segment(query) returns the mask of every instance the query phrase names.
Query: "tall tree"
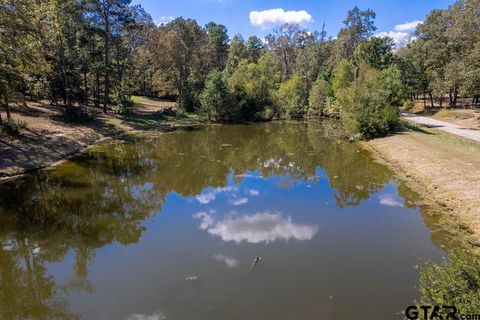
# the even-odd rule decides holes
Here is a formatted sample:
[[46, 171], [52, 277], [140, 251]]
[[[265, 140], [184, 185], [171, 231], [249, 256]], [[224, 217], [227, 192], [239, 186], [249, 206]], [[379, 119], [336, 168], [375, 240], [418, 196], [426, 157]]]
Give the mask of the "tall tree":
[[241, 60], [245, 58], [247, 54], [246, 50], [246, 46], [245, 42], [243, 38], [239, 33], [232, 38], [228, 52], [228, 66], [231, 68], [236, 68]]
[[88, 8], [87, 16], [93, 25], [98, 29], [104, 40], [104, 93], [103, 110], [105, 114], [108, 109], [110, 89], [110, 82], [111, 62], [110, 58], [111, 50], [111, 43], [112, 37], [118, 34], [121, 28], [130, 19], [130, 13], [127, 6], [131, 3], [131, 0], [86, 0], [87, 10]]
[[0, 107], [4, 107], [8, 119], [11, 118], [9, 103], [13, 98], [18, 98], [21, 94], [21, 88], [24, 77], [27, 72], [35, 68], [41, 69], [43, 62], [39, 53], [39, 45], [35, 20], [35, 13], [37, 5], [28, 0], [5, 0], [0, 3]]
[[261, 57], [264, 51], [265, 47], [263, 43], [257, 36], [253, 35], [248, 38], [246, 42], [246, 55], [248, 60], [252, 63], [257, 63], [259, 58]]
[[205, 30], [198, 25], [196, 21], [191, 19], [177, 18], [169, 23], [158, 27], [153, 35], [149, 44], [151, 52], [155, 55], [154, 60], [158, 68], [155, 73], [156, 81], [159, 86], [161, 91], [178, 94], [178, 103], [179, 107], [188, 111], [193, 111], [196, 103], [195, 91], [203, 89], [203, 84], [209, 71], [207, 67], [208, 62], [206, 34]]
[[362, 10], [355, 6], [353, 9], [349, 10], [346, 18], [343, 22], [345, 26], [340, 31], [337, 38], [339, 46], [341, 57], [347, 59], [351, 58], [358, 44], [363, 41], [369, 38], [377, 28], [375, 27], [374, 22], [376, 15], [372, 9]]
[[354, 62], [358, 65], [362, 63], [366, 63], [373, 67], [377, 69], [384, 69], [388, 67], [392, 64], [393, 60], [393, 54], [394, 42], [392, 38], [386, 37], [378, 38], [380, 37], [372, 37], [367, 41], [363, 42], [356, 48], [354, 52], [353, 57]]
[[209, 22], [205, 27], [206, 32], [208, 41], [208, 47], [209, 55], [211, 59], [210, 64], [211, 69], [223, 70], [226, 65], [228, 56], [229, 40], [227, 28], [223, 25], [214, 23], [215, 22]]
[[295, 24], [288, 24], [288, 23], [275, 28], [274, 33], [266, 36], [267, 45], [271, 51], [272, 51], [276, 58], [283, 71], [283, 80], [287, 80], [292, 73], [295, 59], [295, 48], [298, 43], [301, 30], [299, 25]]

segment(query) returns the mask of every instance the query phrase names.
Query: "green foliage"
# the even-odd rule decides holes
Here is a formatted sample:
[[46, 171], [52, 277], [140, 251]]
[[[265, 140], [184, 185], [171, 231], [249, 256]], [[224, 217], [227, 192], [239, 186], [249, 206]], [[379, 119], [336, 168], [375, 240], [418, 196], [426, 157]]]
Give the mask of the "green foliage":
[[419, 290], [421, 295], [420, 304], [425, 305], [446, 305], [457, 306], [459, 313], [468, 313], [478, 311], [478, 306], [480, 306], [480, 261], [479, 257], [470, 252], [462, 252], [458, 251], [450, 254], [449, 258], [440, 265], [429, 263], [420, 271], [420, 281]]
[[132, 101], [132, 96], [130, 90], [128, 90], [126, 86], [121, 86], [120, 88], [116, 90], [114, 97], [114, 101], [116, 105], [114, 109], [115, 114], [116, 113], [123, 114], [127, 114], [132, 112], [135, 104], [133, 100]]
[[5, 121], [4, 120], [0, 126], [0, 132], [3, 132], [11, 134], [17, 133], [22, 129], [26, 129], [28, 124], [24, 121], [20, 120], [16, 120], [12, 118], [10, 118]]
[[276, 65], [271, 55], [267, 53], [260, 57], [257, 63], [250, 63], [245, 59], [240, 62], [235, 70], [228, 80], [228, 85], [230, 92], [234, 95], [236, 100], [240, 105], [240, 117], [245, 120], [253, 120], [264, 111], [267, 106], [273, 106], [273, 95], [279, 84], [281, 79], [281, 72]]
[[239, 33], [232, 38], [228, 52], [228, 66], [232, 68], [236, 68], [242, 59], [248, 58], [247, 57], [246, 45], [243, 38]]
[[412, 112], [414, 109], [415, 105], [413, 101], [411, 100], [405, 100], [403, 105], [401, 109], [403, 111], [408, 112]]
[[229, 41], [227, 28], [223, 25], [214, 23], [215, 22], [209, 22], [205, 27], [208, 39], [207, 48], [211, 60], [209, 61], [210, 65], [210, 68], [214, 68], [223, 69], [227, 62], [228, 53], [229, 45]]
[[388, 93], [387, 99], [388, 103], [393, 106], [398, 107], [402, 106], [407, 94], [406, 86], [404, 84], [401, 79], [401, 73], [397, 66], [393, 65], [381, 71], [378, 79], [381, 89]]
[[237, 120], [239, 111], [233, 97], [229, 92], [227, 82], [222, 72], [215, 70], [208, 75], [205, 87], [200, 97], [201, 104], [200, 113], [204, 115], [207, 119], [215, 121], [233, 121]]
[[354, 79], [354, 66], [349, 60], [343, 59], [334, 70], [333, 79], [333, 90], [335, 94], [340, 90], [349, 87], [353, 83]]
[[399, 95], [395, 90], [402, 90], [397, 86], [399, 82], [399, 71], [391, 68], [381, 71], [376, 70], [366, 65], [360, 67], [359, 77], [355, 83], [346, 88], [341, 88], [336, 92], [337, 100], [341, 109], [342, 116], [347, 130], [361, 138], [368, 139], [383, 136], [393, 130], [398, 123], [399, 115]]
[[247, 40], [246, 45], [246, 55], [248, 60], [252, 63], [257, 63], [259, 59], [262, 55], [264, 50], [264, 46], [262, 42], [258, 37], [254, 36], [250, 36]]
[[368, 40], [361, 43], [355, 50], [353, 56], [353, 60], [357, 66], [358, 65], [365, 63], [377, 69], [384, 69], [388, 67], [392, 64], [393, 60], [393, 52], [394, 43], [392, 38], [386, 37], [379, 38], [377, 37], [373, 37]]
[[288, 118], [295, 119], [302, 118], [306, 111], [306, 98], [305, 85], [303, 80], [297, 75], [293, 75], [290, 79], [285, 82], [281, 84], [276, 94], [276, 102], [279, 107], [284, 113]]
[[341, 29], [338, 35], [337, 44], [339, 51], [340, 57], [346, 59], [350, 59], [359, 43], [369, 38], [377, 28], [375, 27], [374, 22], [376, 15], [372, 9], [362, 10], [355, 6], [353, 9], [349, 10], [346, 18], [343, 22], [345, 27]]
[[310, 91], [309, 98], [309, 113], [314, 113], [320, 116], [337, 117], [339, 116], [339, 110], [334, 106], [333, 101], [333, 92], [332, 85], [327, 81], [319, 77], [312, 87]]

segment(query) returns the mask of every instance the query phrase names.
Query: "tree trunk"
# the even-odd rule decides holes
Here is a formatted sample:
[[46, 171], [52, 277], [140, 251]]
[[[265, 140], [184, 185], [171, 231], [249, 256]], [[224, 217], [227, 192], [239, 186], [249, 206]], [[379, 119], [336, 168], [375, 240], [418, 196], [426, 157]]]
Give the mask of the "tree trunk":
[[84, 75], [83, 73], [84, 79], [84, 95], [86, 103], [88, 104], [88, 91], [87, 74], [87, 68], [84, 69]]
[[431, 107], [434, 108], [434, 101], [432, 93], [430, 91], [429, 96], [431, 104]]
[[449, 107], [452, 107], [453, 105], [452, 89], [450, 89], [449, 92]]
[[95, 89], [96, 87], [95, 105], [95, 107], [99, 107], [100, 105], [100, 79], [99, 72], [100, 71], [96, 70]]
[[457, 102], [458, 94], [458, 90], [455, 88], [453, 91], [453, 106], [456, 106]]
[[4, 104], [6, 112], [7, 118], [7, 120], [10, 120], [11, 119], [11, 115], [8, 96], [6, 93], [4, 96]]
[[0, 125], [3, 125], [3, 121], [1, 113], [1, 109], [0, 111]]
[[108, 19], [106, 19], [106, 27], [105, 32], [106, 30], [105, 41], [105, 74], [104, 93], [104, 97], [103, 112], [107, 114], [109, 99], [110, 84], [109, 81], [109, 61], [110, 39], [110, 30], [109, 26]]
[[65, 95], [64, 105], [65, 107], [65, 115], [64, 113], [65, 121], [67, 118], [68, 112], [71, 105], [70, 98], [69, 90], [69, 86], [68, 77], [64, 69], [63, 75]]
[[428, 108], [427, 107], [426, 100], [426, 93], [424, 90], [423, 95], [423, 99], [424, 109]]

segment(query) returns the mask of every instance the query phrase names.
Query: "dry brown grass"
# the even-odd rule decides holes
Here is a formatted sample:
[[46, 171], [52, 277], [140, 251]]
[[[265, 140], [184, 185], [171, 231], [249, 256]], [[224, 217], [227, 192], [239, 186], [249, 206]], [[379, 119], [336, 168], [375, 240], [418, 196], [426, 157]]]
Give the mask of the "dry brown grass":
[[394, 169], [412, 182], [425, 197], [427, 201], [433, 201], [449, 211], [451, 216], [448, 220], [448, 225], [462, 234], [470, 244], [476, 246], [480, 245], [480, 144], [434, 130], [421, 128], [417, 129], [413, 128], [392, 136], [367, 142], [366, 146], [374, 151], [377, 156], [385, 161]]

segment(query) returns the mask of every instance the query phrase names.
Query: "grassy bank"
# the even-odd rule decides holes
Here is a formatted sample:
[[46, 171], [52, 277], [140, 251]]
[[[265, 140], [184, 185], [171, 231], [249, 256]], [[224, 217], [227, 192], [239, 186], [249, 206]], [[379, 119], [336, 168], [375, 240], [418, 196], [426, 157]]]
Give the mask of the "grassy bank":
[[65, 122], [62, 115], [63, 111], [61, 107], [39, 102], [28, 102], [26, 107], [19, 105], [12, 106], [12, 118], [26, 125], [17, 134], [0, 134], [0, 181], [14, 177], [36, 169], [47, 167], [61, 160], [66, 159], [99, 142], [111, 138], [143, 131], [169, 131], [178, 126], [199, 123], [198, 116], [190, 114], [185, 114], [174, 116], [166, 116], [161, 114], [161, 110], [165, 108], [173, 108], [175, 104], [169, 101], [154, 100], [143, 97], [133, 97], [137, 102], [133, 112], [126, 115], [115, 114], [111, 112], [104, 114], [99, 110], [95, 110], [91, 119], [72, 122]]
[[480, 243], [480, 198], [477, 193], [480, 188], [480, 144], [436, 130], [404, 123], [402, 129], [394, 135], [362, 143], [365, 147], [373, 151], [378, 160], [386, 163], [401, 176], [407, 180], [410, 185], [422, 194], [426, 204], [436, 206], [447, 215], [443, 218], [446, 232], [452, 233], [457, 240], [467, 243], [469, 247], [478, 250]]

